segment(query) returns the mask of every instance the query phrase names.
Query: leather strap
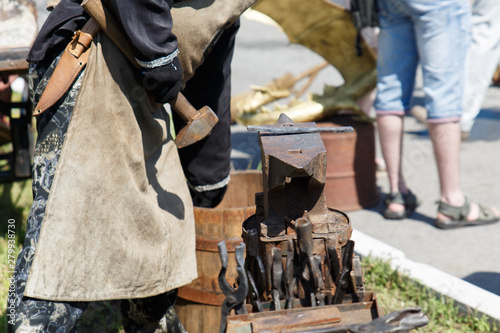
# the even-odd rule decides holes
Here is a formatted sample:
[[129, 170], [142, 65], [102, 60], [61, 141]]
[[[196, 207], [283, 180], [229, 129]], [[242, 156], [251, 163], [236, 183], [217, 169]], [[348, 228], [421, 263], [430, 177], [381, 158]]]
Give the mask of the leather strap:
[[81, 30], [76, 32], [71, 41], [65, 49], [48, 83], [37, 105], [34, 110], [33, 115], [36, 116], [40, 115], [52, 106], [66, 93], [73, 83], [78, 75], [86, 64], [88, 60], [91, 45], [93, 38], [99, 30], [99, 27], [94, 20], [89, 20]]

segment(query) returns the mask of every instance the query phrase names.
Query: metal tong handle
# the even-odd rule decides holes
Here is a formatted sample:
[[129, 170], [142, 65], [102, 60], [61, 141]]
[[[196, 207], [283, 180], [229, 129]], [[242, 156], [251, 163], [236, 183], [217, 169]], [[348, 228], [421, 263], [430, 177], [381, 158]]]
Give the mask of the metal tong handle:
[[247, 313], [245, 302], [249, 289], [247, 276], [244, 267], [245, 259], [244, 261], [245, 245], [243, 242], [235, 248], [235, 253], [237, 265], [236, 269], [238, 273], [238, 288], [234, 289], [228, 282], [225, 275], [226, 275], [228, 264], [228, 254], [225, 241], [218, 242], [218, 246], [222, 265], [218, 278], [220, 287], [226, 297], [222, 305], [221, 314], [221, 318], [220, 333], [226, 332], [227, 326], [227, 318], [233, 308], [237, 314], [242, 314]]
[[315, 261], [313, 257], [313, 248], [312, 225], [311, 221], [305, 218], [299, 218], [296, 222], [297, 241], [300, 253], [302, 260], [305, 260], [305, 266], [307, 267], [309, 275], [309, 288], [311, 307], [317, 306], [315, 294], [318, 290], [319, 286], [319, 280], [320, 274]]

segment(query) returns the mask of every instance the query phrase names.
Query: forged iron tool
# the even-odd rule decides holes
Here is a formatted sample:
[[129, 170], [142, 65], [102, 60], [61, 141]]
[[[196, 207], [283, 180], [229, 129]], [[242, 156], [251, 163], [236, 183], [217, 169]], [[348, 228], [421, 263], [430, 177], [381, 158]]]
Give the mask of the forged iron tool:
[[252, 304], [253, 308], [252, 307], [252, 312], [263, 312], [263, 308], [261, 300], [260, 301], [259, 291], [256, 284], [252, 274], [250, 271], [246, 271], [249, 283], [249, 295], [250, 303]]
[[313, 257], [312, 222], [305, 218], [299, 218], [296, 222], [296, 229], [297, 239], [300, 255], [300, 262], [303, 268], [303, 272], [302, 276], [303, 280], [308, 281], [305, 285], [306, 293], [307, 293], [312, 307], [318, 305], [317, 303], [316, 294], [319, 289], [319, 281], [320, 275]]
[[[174, 111], [187, 123], [185, 127], [176, 134], [175, 142], [178, 148], [182, 148], [195, 143], [209, 135], [214, 127], [218, 122], [218, 118], [212, 110], [207, 105], [197, 111], [189, 102], [180, 91], [178, 95], [174, 100], [169, 103]], [[81, 5], [92, 18], [89, 22], [95, 21], [102, 30], [116, 45], [133, 65], [139, 69], [139, 66], [133, 55], [128, 41], [121, 31], [117, 20], [113, 13], [102, 4], [101, 0], [84, 0]], [[92, 34], [96, 34], [100, 29], [95, 29]]]
[[259, 237], [257, 229], [250, 229], [247, 233], [248, 236], [247, 241], [247, 258], [246, 256], [245, 266], [248, 272], [257, 272], [255, 280], [258, 290], [262, 291], [266, 289], [266, 275], [263, 261], [262, 261], [259, 250]]
[[287, 309], [293, 309], [293, 301], [295, 285], [295, 278], [294, 255], [295, 254], [294, 247], [294, 242], [290, 239], [287, 244], [286, 263], [284, 275], [285, 293], [286, 300], [285, 307]]
[[354, 248], [354, 241], [349, 240], [345, 246], [344, 253], [342, 259], [342, 269], [337, 281], [336, 286], [337, 286], [334, 298], [332, 304], [341, 304], [348, 288], [350, 283], [350, 273], [352, 269], [352, 263]]
[[[333, 280], [331, 276], [331, 272], [329, 268], [328, 267], [325, 271], [325, 303], [326, 305], [330, 305], [333, 299], [332, 288], [333, 290]], [[325, 258], [325, 265], [328, 266], [327, 263], [328, 258]]]
[[237, 264], [236, 269], [238, 273], [238, 288], [234, 289], [228, 282], [225, 275], [227, 271], [228, 263], [228, 254], [225, 241], [218, 242], [218, 246], [222, 265], [218, 278], [220, 287], [222, 291], [226, 296], [226, 297], [222, 305], [221, 318], [220, 333], [226, 332], [227, 324], [227, 318], [233, 308], [237, 314], [243, 314], [247, 313], [245, 305], [245, 300], [249, 291], [247, 276], [244, 267], [244, 262], [245, 244], [243, 243], [235, 248], [235, 252]]
[[317, 277], [316, 279], [318, 283], [316, 291], [316, 295], [315, 295], [317, 303], [320, 307], [325, 305], [325, 294], [321, 291], [325, 290], [325, 285], [322, 272], [321, 265], [321, 257], [314, 255], [313, 257], [313, 261], [315, 268], [316, 272], [315, 273]]
[[273, 259], [272, 268], [272, 295], [274, 310], [278, 311], [281, 310], [280, 295], [283, 294], [282, 289], [282, 279], [283, 273], [282, 258], [282, 254], [280, 248], [274, 247], [271, 252], [272, 252], [272, 261]]
[[355, 289], [356, 297], [362, 299], [364, 298], [365, 291], [363, 275], [360, 257], [358, 256], [354, 256], [352, 262], [352, 277], [353, 285]]
[[428, 317], [423, 314], [420, 307], [410, 307], [405, 309], [393, 312], [381, 317], [377, 318], [370, 322], [365, 324], [355, 324], [348, 327], [332, 327], [313, 329], [301, 331], [303, 333], [391, 333], [406, 332], [419, 327], [427, 325], [429, 321]]
[[428, 324], [429, 320], [427, 316], [422, 313], [420, 307], [410, 307], [405, 309], [393, 312], [378, 318], [367, 324], [358, 324], [352, 325], [350, 329], [352, 333], [366, 333], [389, 332], [405, 332]]
[[[327, 246], [327, 255], [326, 259], [329, 273], [327, 277], [327, 290], [331, 290], [331, 283], [337, 282], [339, 274], [341, 269], [339, 259], [335, 247]], [[329, 292], [326, 297], [326, 304], [333, 304], [333, 300], [334, 296]]]
[[[259, 240], [258, 231], [255, 229], [250, 229], [247, 233], [247, 254], [245, 262], [245, 268], [250, 284], [250, 290], [249, 294], [251, 303], [253, 307], [254, 311], [262, 312], [263, 310], [262, 304], [260, 299], [261, 291], [264, 290], [265, 280], [265, 269], [259, 251]], [[256, 275], [256, 279], [254, 278], [253, 271]]]

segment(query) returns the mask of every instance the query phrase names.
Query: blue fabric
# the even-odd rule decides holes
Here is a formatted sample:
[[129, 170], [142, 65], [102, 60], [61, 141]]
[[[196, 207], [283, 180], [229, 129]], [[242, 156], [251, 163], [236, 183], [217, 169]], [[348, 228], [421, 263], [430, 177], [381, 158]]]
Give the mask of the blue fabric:
[[468, 0], [379, 0], [379, 10], [380, 30], [378, 48], [378, 64], [377, 97], [374, 105], [378, 114], [390, 113], [402, 114], [410, 109], [410, 104], [415, 82], [416, 68], [421, 63], [425, 98], [425, 106], [428, 111], [428, 120], [457, 120], [461, 115], [463, 108], [462, 104], [465, 75], [465, 61], [470, 38], [470, 16]]

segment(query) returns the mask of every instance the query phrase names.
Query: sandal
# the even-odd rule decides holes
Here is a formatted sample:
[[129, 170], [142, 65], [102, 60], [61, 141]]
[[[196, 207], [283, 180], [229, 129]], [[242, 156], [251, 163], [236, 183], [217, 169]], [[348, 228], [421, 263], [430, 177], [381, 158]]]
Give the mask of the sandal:
[[451, 218], [448, 220], [442, 220], [436, 219], [435, 226], [441, 229], [448, 229], [469, 226], [485, 225], [494, 223], [500, 221], [500, 217], [495, 215], [491, 208], [478, 204], [479, 208], [479, 214], [477, 219], [473, 220], [467, 220], [470, 210], [470, 202], [466, 196], [464, 205], [460, 207], [450, 205], [440, 201], [439, 203], [438, 212]]
[[415, 195], [409, 190], [407, 194], [404, 194], [400, 192], [395, 193], [391, 193], [386, 196], [385, 203], [387, 207], [389, 204], [394, 203], [404, 205], [405, 208], [404, 211], [398, 212], [393, 211], [388, 208], [385, 209], [383, 216], [387, 219], [403, 219], [408, 217], [419, 205], [419, 201]]

